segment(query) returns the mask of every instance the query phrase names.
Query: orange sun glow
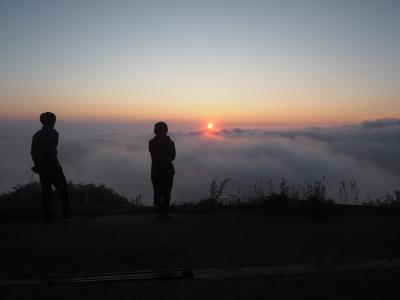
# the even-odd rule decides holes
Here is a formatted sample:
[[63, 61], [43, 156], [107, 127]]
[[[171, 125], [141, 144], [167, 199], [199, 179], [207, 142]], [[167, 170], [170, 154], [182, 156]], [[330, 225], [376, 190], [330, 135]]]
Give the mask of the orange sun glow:
[[214, 125], [213, 123], [209, 123], [207, 127], [209, 128], [207, 129], [213, 129]]

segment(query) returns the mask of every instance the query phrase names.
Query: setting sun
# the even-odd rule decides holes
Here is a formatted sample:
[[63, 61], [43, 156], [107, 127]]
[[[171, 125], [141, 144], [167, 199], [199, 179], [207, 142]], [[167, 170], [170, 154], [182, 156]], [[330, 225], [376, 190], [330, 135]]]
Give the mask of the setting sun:
[[213, 123], [209, 123], [207, 127], [209, 128], [207, 129], [213, 129], [214, 125]]

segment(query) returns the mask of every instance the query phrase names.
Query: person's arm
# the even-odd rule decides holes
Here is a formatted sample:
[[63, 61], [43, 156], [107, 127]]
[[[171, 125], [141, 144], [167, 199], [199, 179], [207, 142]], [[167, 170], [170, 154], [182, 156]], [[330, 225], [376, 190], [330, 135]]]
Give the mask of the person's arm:
[[39, 160], [37, 146], [37, 142], [35, 134], [32, 139], [31, 148], [31, 155], [34, 165], [37, 166], [39, 164]]
[[175, 144], [172, 140], [171, 144], [172, 142], [171, 151], [171, 161], [174, 161], [176, 157], [176, 151]]
[[148, 144], [148, 148], [151, 156], [152, 161], [154, 157], [153, 156], [154, 151], [153, 150], [153, 145], [151, 139]]
[[53, 142], [56, 148], [57, 148], [59, 140], [59, 134], [56, 130], [53, 140], [54, 138]]

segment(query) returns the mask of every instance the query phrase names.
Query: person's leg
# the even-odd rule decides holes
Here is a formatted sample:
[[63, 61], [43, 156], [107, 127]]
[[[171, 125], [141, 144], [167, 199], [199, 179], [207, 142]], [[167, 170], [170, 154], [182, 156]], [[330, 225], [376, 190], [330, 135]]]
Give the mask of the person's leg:
[[39, 174], [42, 191], [42, 203], [43, 215], [46, 221], [50, 221], [53, 220], [53, 215], [51, 209], [52, 200], [51, 189], [51, 177], [49, 173], [47, 172], [40, 172]]
[[162, 196], [162, 192], [160, 188], [160, 181], [154, 178], [152, 181], [154, 193], [153, 203], [155, 208], [155, 210], [157, 213], [161, 213], [162, 208], [161, 201]]
[[63, 217], [64, 219], [68, 219], [72, 217], [69, 200], [68, 189], [68, 187], [66, 179], [64, 174], [62, 168], [57, 168], [54, 172], [53, 184], [59, 194], [62, 206], [62, 211]]
[[173, 176], [168, 176], [164, 178], [163, 187], [163, 198], [162, 207], [164, 212], [166, 212], [168, 209], [170, 204], [172, 187], [173, 185]]

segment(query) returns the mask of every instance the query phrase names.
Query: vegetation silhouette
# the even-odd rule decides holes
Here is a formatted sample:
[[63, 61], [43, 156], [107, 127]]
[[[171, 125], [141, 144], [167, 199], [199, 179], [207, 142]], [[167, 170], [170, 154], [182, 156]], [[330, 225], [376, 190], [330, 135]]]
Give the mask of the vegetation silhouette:
[[[317, 181], [313, 183], [305, 183], [301, 186], [290, 186], [283, 177], [280, 183], [279, 188], [275, 190], [272, 180], [267, 178], [266, 183], [261, 182], [254, 185], [253, 193], [244, 196], [239, 192], [235, 194], [227, 194], [226, 189], [230, 179], [228, 178], [219, 183], [213, 179], [210, 185], [207, 196], [200, 200], [181, 203], [172, 203], [169, 210], [178, 213], [203, 213], [221, 211], [251, 211], [263, 213], [298, 215], [308, 217], [329, 217], [346, 208], [369, 209], [375, 208], [392, 210], [400, 208], [400, 190], [392, 193], [386, 193], [383, 197], [353, 205], [348, 204], [344, 205], [337, 204], [331, 199], [326, 198], [323, 181]], [[141, 194], [131, 198], [124, 197], [102, 184], [98, 185], [92, 184], [75, 184], [70, 181], [68, 185], [71, 206], [76, 216], [99, 216], [125, 214], [152, 213], [154, 208], [143, 203]], [[42, 217], [40, 206], [42, 192], [40, 182], [16, 185], [13, 190], [0, 195], [0, 223], [13, 220], [36, 219]], [[58, 212], [61, 208], [57, 201], [54, 206]], [[54, 198], [59, 196], [52, 191]]]
[[325, 191], [325, 187], [322, 181], [317, 181], [312, 184], [305, 184], [301, 187], [289, 186], [285, 178], [282, 178], [279, 191], [276, 192], [273, 187], [272, 180], [267, 178], [267, 182], [269, 187], [268, 191], [265, 190], [265, 185], [261, 180], [260, 184], [255, 184], [253, 194], [248, 195], [234, 194], [225, 195], [224, 191], [230, 178], [224, 180], [219, 184], [214, 180], [210, 186], [208, 197], [198, 202], [192, 202], [180, 205], [177, 208], [195, 212], [207, 212], [215, 210], [254, 210], [259, 212], [301, 214], [301, 215], [320, 216], [322, 217], [334, 215], [335, 211], [334, 201], [326, 198]]
[[[68, 187], [71, 205], [74, 211], [74, 215], [81, 216], [102, 216], [116, 214], [135, 213], [136, 209], [144, 212], [144, 206], [140, 200], [140, 195], [136, 198], [128, 200], [127, 198], [116, 193], [116, 192], [102, 184], [98, 185], [90, 184], [75, 184], [69, 181]], [[21, 184], [13, 188], [13, 191], [0, 195], [0, 220], [36, 219], [41, 217], [41, 212], [40, 205], [42, 194], [40, 183], [36, 182], [25, 184]], [[58, 201], [55, 205], [56, 212], [60, 209]], [[59, 197], [53, 190], [51, 196]]]

